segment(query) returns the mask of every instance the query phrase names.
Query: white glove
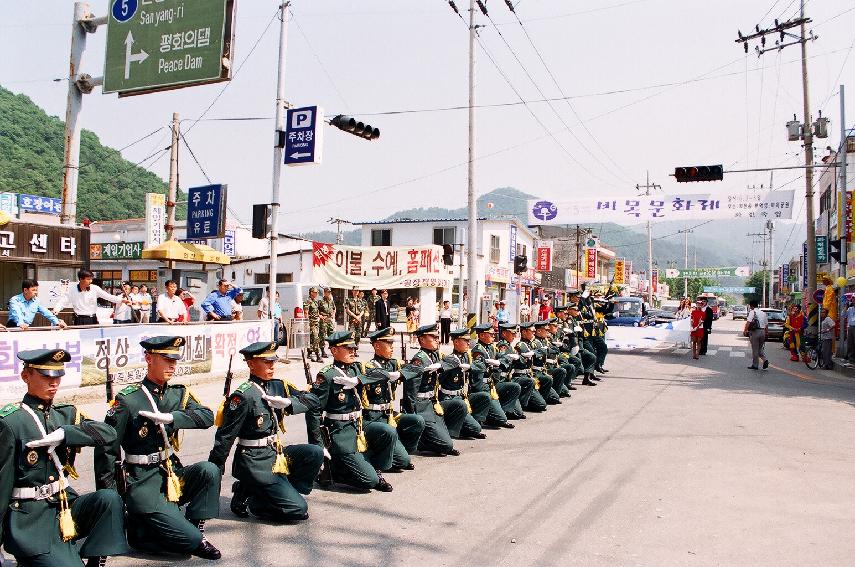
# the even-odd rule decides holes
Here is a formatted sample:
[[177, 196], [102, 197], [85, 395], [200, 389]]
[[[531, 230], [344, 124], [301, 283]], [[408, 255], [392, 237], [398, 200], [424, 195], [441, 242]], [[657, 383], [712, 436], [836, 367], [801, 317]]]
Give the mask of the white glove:
[[486, 359], [486, 363], [491, 366], [498, 366], [500, 365], [500, 361], [496, 359]]
[[574, 327], [574, 331], [577, 332], [582, 332], [583, 330], [581, 326], [578, 325]]
[[62, 443], [65, 438], [64, 429], [60, 427], [45, 436], [44, 438], [28, 442], [26, 446], [30, 448], [48, 446], [53, 448]]
[[571, 354], [575, 356], [579, 351], [580, 350], [579, 346], [575, 346], [570, 350]]
[[535, 353], [532, 351], [526, 351], [528, 352], [520, 353], [521, 355], [522, 356], [526, 358], [531, 358], [533, 357]]
[[342, 385], [346, 389], [354, 389], [358, 382], [358, 377], [346, 376], [336, 376], [332, 379], [334, 383]]
[[467, 371], [470, 369], [471, 365], [466, 363], [461, 363], [460, 366], [461, 369], [465, 371]]
[[264, 394], [261, 398], [268, 403], [272, 408], [277, 409], [285, 409], [291, 406], [292, 402], [290, 398], [278, 396], [271, 396]]
[[327, 448], [323, 448], [323, 454], [326, 459], [330, 459], [331, 461], [331, 456]]
[[510, 359], [515, 361], [518, 360], [519, 360], [520, 356], [517, 354], [514, 353], [512, 354], [507, 355]]
[[547, 357], [546, 362], [552, 364], [556, 363], [556, 359], [552, 359], [548, 358]]
[[441, 364], [440, 362], [436, 362], [432, 364], [426, 367], [425, 366], [425, 371], [433, 371], [437, 370], [441, 368]]
[[165, 413], [144, 411], [140, 411], [139, 415], [152, 421], [158, 424], [169, 424], [173, 422], [173, 417], [171, 413]]
[[394, 372], [389, 372], [389, 380], [391, 381], [395, 381], [401, 378], [401, 373], [397, 371], [392, 371]]

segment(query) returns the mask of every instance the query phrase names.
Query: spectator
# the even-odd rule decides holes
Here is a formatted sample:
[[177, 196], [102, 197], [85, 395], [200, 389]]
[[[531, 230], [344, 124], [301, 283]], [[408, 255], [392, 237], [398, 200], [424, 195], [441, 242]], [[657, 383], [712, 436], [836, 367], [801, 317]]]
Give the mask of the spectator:
[[798, 304], [792, 304], [784, 325], [789, 333], [789, 347], [791, 354], [791, 361], [795, 362], [799, 362], [799, 354], [801, 351], [802, 331], [804, 327], [805, 318]]
[[[278, 346], [281, 344], [280, 339], [280, 330], [282, 315], [282, 308], [280, 302], [280, 295], [278, 290], [275, 295], [276, 300], [273, 305], [274, 335], [274, 340]], [[257, 314], [260, 319], [268, 319], [269, 305], [269, 289], [266, 296], [262, 298], [258, 305]]]
[[195, 304], [195, 300], [193, 296], [187, 291], [180, 287], [176, 293], [185, 305], [185, 312], [183, 315], [183, 321], [188, 322], [191, 320], [190, 315], [190, 308]]
[[766, 314], [758, 308], [759, 303], [756, 299], [752, 299], [749, 303], [750, 311], [747, 317], [744, 329], [744, 336], [748, 337], [750, 341], [752, 349], [752, 365], [747, 368], [756, 370], [759, 369], [758, 364], [759, 360], [763, 361], [762, 369], [767, 369], [769, 365], [769, 361], [765, 353], [765, 344], [768, 332], [768, 318]]
[[159, 297], [157, 287], [151, 287], [150, 292], [152, 302], [149, 321], [158, 321], [159, 316], [157, 309], [157, 304]]
[[703, 301], [699, 299], [691, 313], [691, 330], [690, 334], [691, 340], [693, 359], [698, 360], [704, 334], [704, 329], [705, 313], [706, 307]]
[[855, 297], [851, 297], [848, 301], [848, 308], [843, 312], [847, 322], [846, 327], [847, 334], [846, 339], [846, 353], [847, 359], [851, 362], [855, 362]]
[[149, 323], [152, 309], [152, 297], [149, 293], [146, 285], [142, 284], [139, 289], [138, 298], [140, 313], [139, 323]]
[[548, 297], [544, 297], [541, 301], [541, 303], [538, 314], [538, 320], [547, 320], [550, 316], [552, 312], [552, 308]]
[[112, 316], [113, 320], [113, 324], [131, 324], [135, 322], [134, 316], [135, 317], [132, 305], [134, 298], [131, 285], [127, 282], [123, 282], [121, 296], [130, 302], [129, 304], [121, 303], [115, 305]]
[[38, 299], [38, 282], [34, 280], [26, 279], [22, 281], [22, 293], [11, 298], [9, 302], [9, 312], [6, 327], [12, 328], [16, 327], [26, 331], [32, 324], [37, 313], [41, 313], [53, 325], [58, 326], [63, 329], [66, 328], [66, 324], [60, 320], [40, 303]]
[[244, 297], [242, 292], [238, 293], [232, 301], [232, 316], [233, 320], [242, 320], [242, 302]]
[[206, 320], [229, 321], [233, 320], [233, 313], [232, 306], [234, 298], [243, 290], [238, 287], [233, 287], [229, 281], [225, 279], [218, 280], [217, 289], [211, 292], [201, 304], [201, 308], [206, 316]]
[[186, 315], [187, 311], [184, 303], [176, 293], [177, 289], [177, 283], [172, 280], [168, 280], [165, 285], [166, 292], [158, 297], [157, 306], [158, 322], [172, 324], [187, 323]]
[[388, 298], [388, 289], [383, 289], [380, 294], [380, 299], [375, 304], [375, 323], [378, 329], [382, 329], [391, 325]]
[[497, 320], [499, 324], [508, 323], [510, 319], [510, 314], [506, 307], [506, 303], [500, 300], [498, 306], [499, 308], [496, 315]]
[[132, 314], [132, 318], [133, 322], [140, 322], [140, 306], [139, 287], [135, 285], [131, 285], [130, 292], [131, 293], [127, 294], [131, 301]]
[[451, 310], [450, 301], [444, 300], [439, 315], [440, 326], [441, 344], [449, 344], [450, 340], [450, 336], [452, 312]]
[[520, 307], [520, 322], [529, 322], [531, 314], [531, 307], [526, 300]]
[[97, 325], [97, 300], [101, 299], [115, 304], [123, 302], [130, 305], [129, 300], [119, 296], [109, 294], [98, 286], [92, 283], [94, 276], [91, 271], [83, 269], [78, 272], [78, 284], [74, 286], [69, 286], [67, 294], [59, 299], [53, 310], [54, 315], [58, 313], [68, 304], [74, 311], [73, 325]]
[[405, 310], [406, 320], [406, 329], [410, 336], [410, 345], [412, 346], [416, 344], [416, 336], [413, 334], [417, 327], [416, 321], [414, 317], [414, 311], [415, 311], [413, 298], [407, 298]]
[[417, 329], [421, 325], [420, 320], [420, 299], [416, 296], [413, 303], [413, 317]]
[[821, 350], [820, 367], [831, 371], [834, 367], [832, 357], [833, 345], [835, 334], [836, 322], [831, 316], [830, 312], [823, 306], [820, 310], [820, 342]]
[[698, 302], [704, 315], [703, 328], [703, 335], [701, 340], [699, 354], [702, 355], [706, 355], [708, 347], [708, 338], [711, 331], [714, 316], [713, 311], [708, 305], [707, 299], [698, 298]]

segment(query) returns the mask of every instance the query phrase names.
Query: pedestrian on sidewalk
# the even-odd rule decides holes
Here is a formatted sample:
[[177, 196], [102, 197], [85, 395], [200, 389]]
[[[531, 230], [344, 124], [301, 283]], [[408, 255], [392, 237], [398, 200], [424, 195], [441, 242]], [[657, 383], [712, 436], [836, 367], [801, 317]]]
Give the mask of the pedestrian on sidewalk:
[[847, 359], [851, 362], [855, 362], [855, 297], [850, 297], [848, 300], [848, 306], [844, 313], [844, 316], [846, 320], [846, 353]]
[[691, 330], [690, 335], [691, 339], [693, 359], [697, 360], [699, 357], [701, 347], [704, 334], [704, 310], [702, 306], [702, 301], [695, 303], [690, 315], [691, 319]]
[[752, 365], [747, 368], [756, 370], [759, 369], [759, 360], [763, 361], [762, 369], [767, 369], [769, 365], [769, 361], [765, 353], [765, 344], [768, 332], [768, 318], [765, 312], [758, 308], [759, 303], [756, 299], [752, 299], [749, 303], [750, 310], [744, 328], [744, 336], [748, 337], [750, 341], [752, 349]]
[[836, 322], [831, 316], [828, 310], [824, 307], [820, 309], [820, 338], [821, 352], [820, 367], [831, 371], [834, 367], [832, 356], [832, 348], [834, 343]]
[[799, 353], [801, 352], [802, 332], [804, 326], [805, 318], [798, 304], [793, 304], [785, 322], [785, 328], [789, 333], [789, 347], [791, 354], [791, 361], [795, 362], [799, 362]]
[[90, 271], [82, 268], [78, 273], [78, 284], [69, 287], [66, 295], [60, 297], [52, 310], [55, 315], [61, 312], [66, 305], [70, 305], [74, 312], [73, 324], [77, 326], [98, 324], [97, 316], [98, 298], [115, 304], [122, 303], [130, 305], [130, 300], [123, 296], [113, 295], [106, 292], [97, 285], [92, 283], [95, 275]]
[[450, 341], [450, 334], [452, 318], [452, 312], [449, 300], [445, 300], [439, 314], [440, 327], [441, 331], [441, 344], [447, 345]]

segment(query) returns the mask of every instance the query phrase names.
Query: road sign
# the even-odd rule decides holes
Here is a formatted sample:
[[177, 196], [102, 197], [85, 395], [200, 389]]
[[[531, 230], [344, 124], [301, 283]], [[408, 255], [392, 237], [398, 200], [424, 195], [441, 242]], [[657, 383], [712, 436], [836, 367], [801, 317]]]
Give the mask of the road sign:
[[548, 272], [552, 270], [553, 241], [537, 241], [536, 246], [535, 269], [542, 272]]
[[816, 236], [816, 264], [823, 264], [828, 263], [828, 237], [824, 235]]
[[318, 126], [323, 124], [324, 115], [322, 108], [317, 106], [289, 109], [287, 115], [286, 137], [284, 151], [284, 164], [289, 165], [317, 164], [321, 163], [323, 129]]
[[666, 269], [666, 277], [671, 278], [706, 278], [729, 277], [749, 277], [750, 271], [747, 266], [740, 266], [738, 267], [715, 267], [699, 268], [677, 269]]
[[225, 230], [225, 224], [227, 196], [227, 185], [218, 184], [192, 188], [188, 190], [188, 205], [186, 239], [224, 238]]
[[755, 293], [755, 287], [724, 286], [703, 286], [703, 293], [721, 293], [744, 294], [748, 294]]
[[103, 93], [118, 92], [122, 95], [139, 94], [227, 80], [231, 78], [233, 43], [234, 0], [156, 0], [111, 0], [111, 9], [108, 18]]

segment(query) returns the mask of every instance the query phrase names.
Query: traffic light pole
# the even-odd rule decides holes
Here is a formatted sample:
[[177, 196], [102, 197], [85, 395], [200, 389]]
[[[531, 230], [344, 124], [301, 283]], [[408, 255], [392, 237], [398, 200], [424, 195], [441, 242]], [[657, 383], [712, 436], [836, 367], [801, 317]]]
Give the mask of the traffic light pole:
[[[845, 86], [841, 84], [839, 88], [840, 110], [840, 117], [839, 117], [841, 137], [838, 153], [838, 160], [842, 166], [838, 169], [839, 177], [839, 199], [841, 199], [841, 216], [838, 220], [838, 224], [843, 223], [843, 227], [841, 231], [840, 262], [840, 276], [848, 279], [847, 271], [849, 240], [849, 217], [846, 213], [848, 196], [847, 191], [847, 177], [846, 173], [847, 161], [847, 134], [845, 114]], [[840, 355], [849, 357], [852, 353], [846, 352], [846, 341], [843, 330], [839, 334], [839, 341], [837, 351]], [[839, 307], [838, 311], [841, 321], [846, 305], [842, 288], [839, 292]], [[847, 324], [846, 331], [850, 329]]]
[[466, 325], [470, 328], [477, 324], [478, 310], [478, 304], [477, 253], [477, 212], [475, 188], [475, 171], [474, 167], [475, 153], [475, 57], [476, 25], [476, 0], [470, 0], [469, 13], [469, 94], [468, 117], [468, 224], [467, 247], [468, 310]]
[[[653, 308], [653, 265], [652, 242], [652, 224], [648, 219], [647, 226], [648, 248], [648, 264], [647, 268], [648, 290], [648, 304]], [[661, 186], [657, 184], [651, 184], [649, 178], [649, 170], [646, 177], [646, 184], [644, 185], [637, 184], [636, 189], [640, 191], [643, 190], [643, 195], [647, 196], [651, 196], [651, 190], [661, 189]]]

